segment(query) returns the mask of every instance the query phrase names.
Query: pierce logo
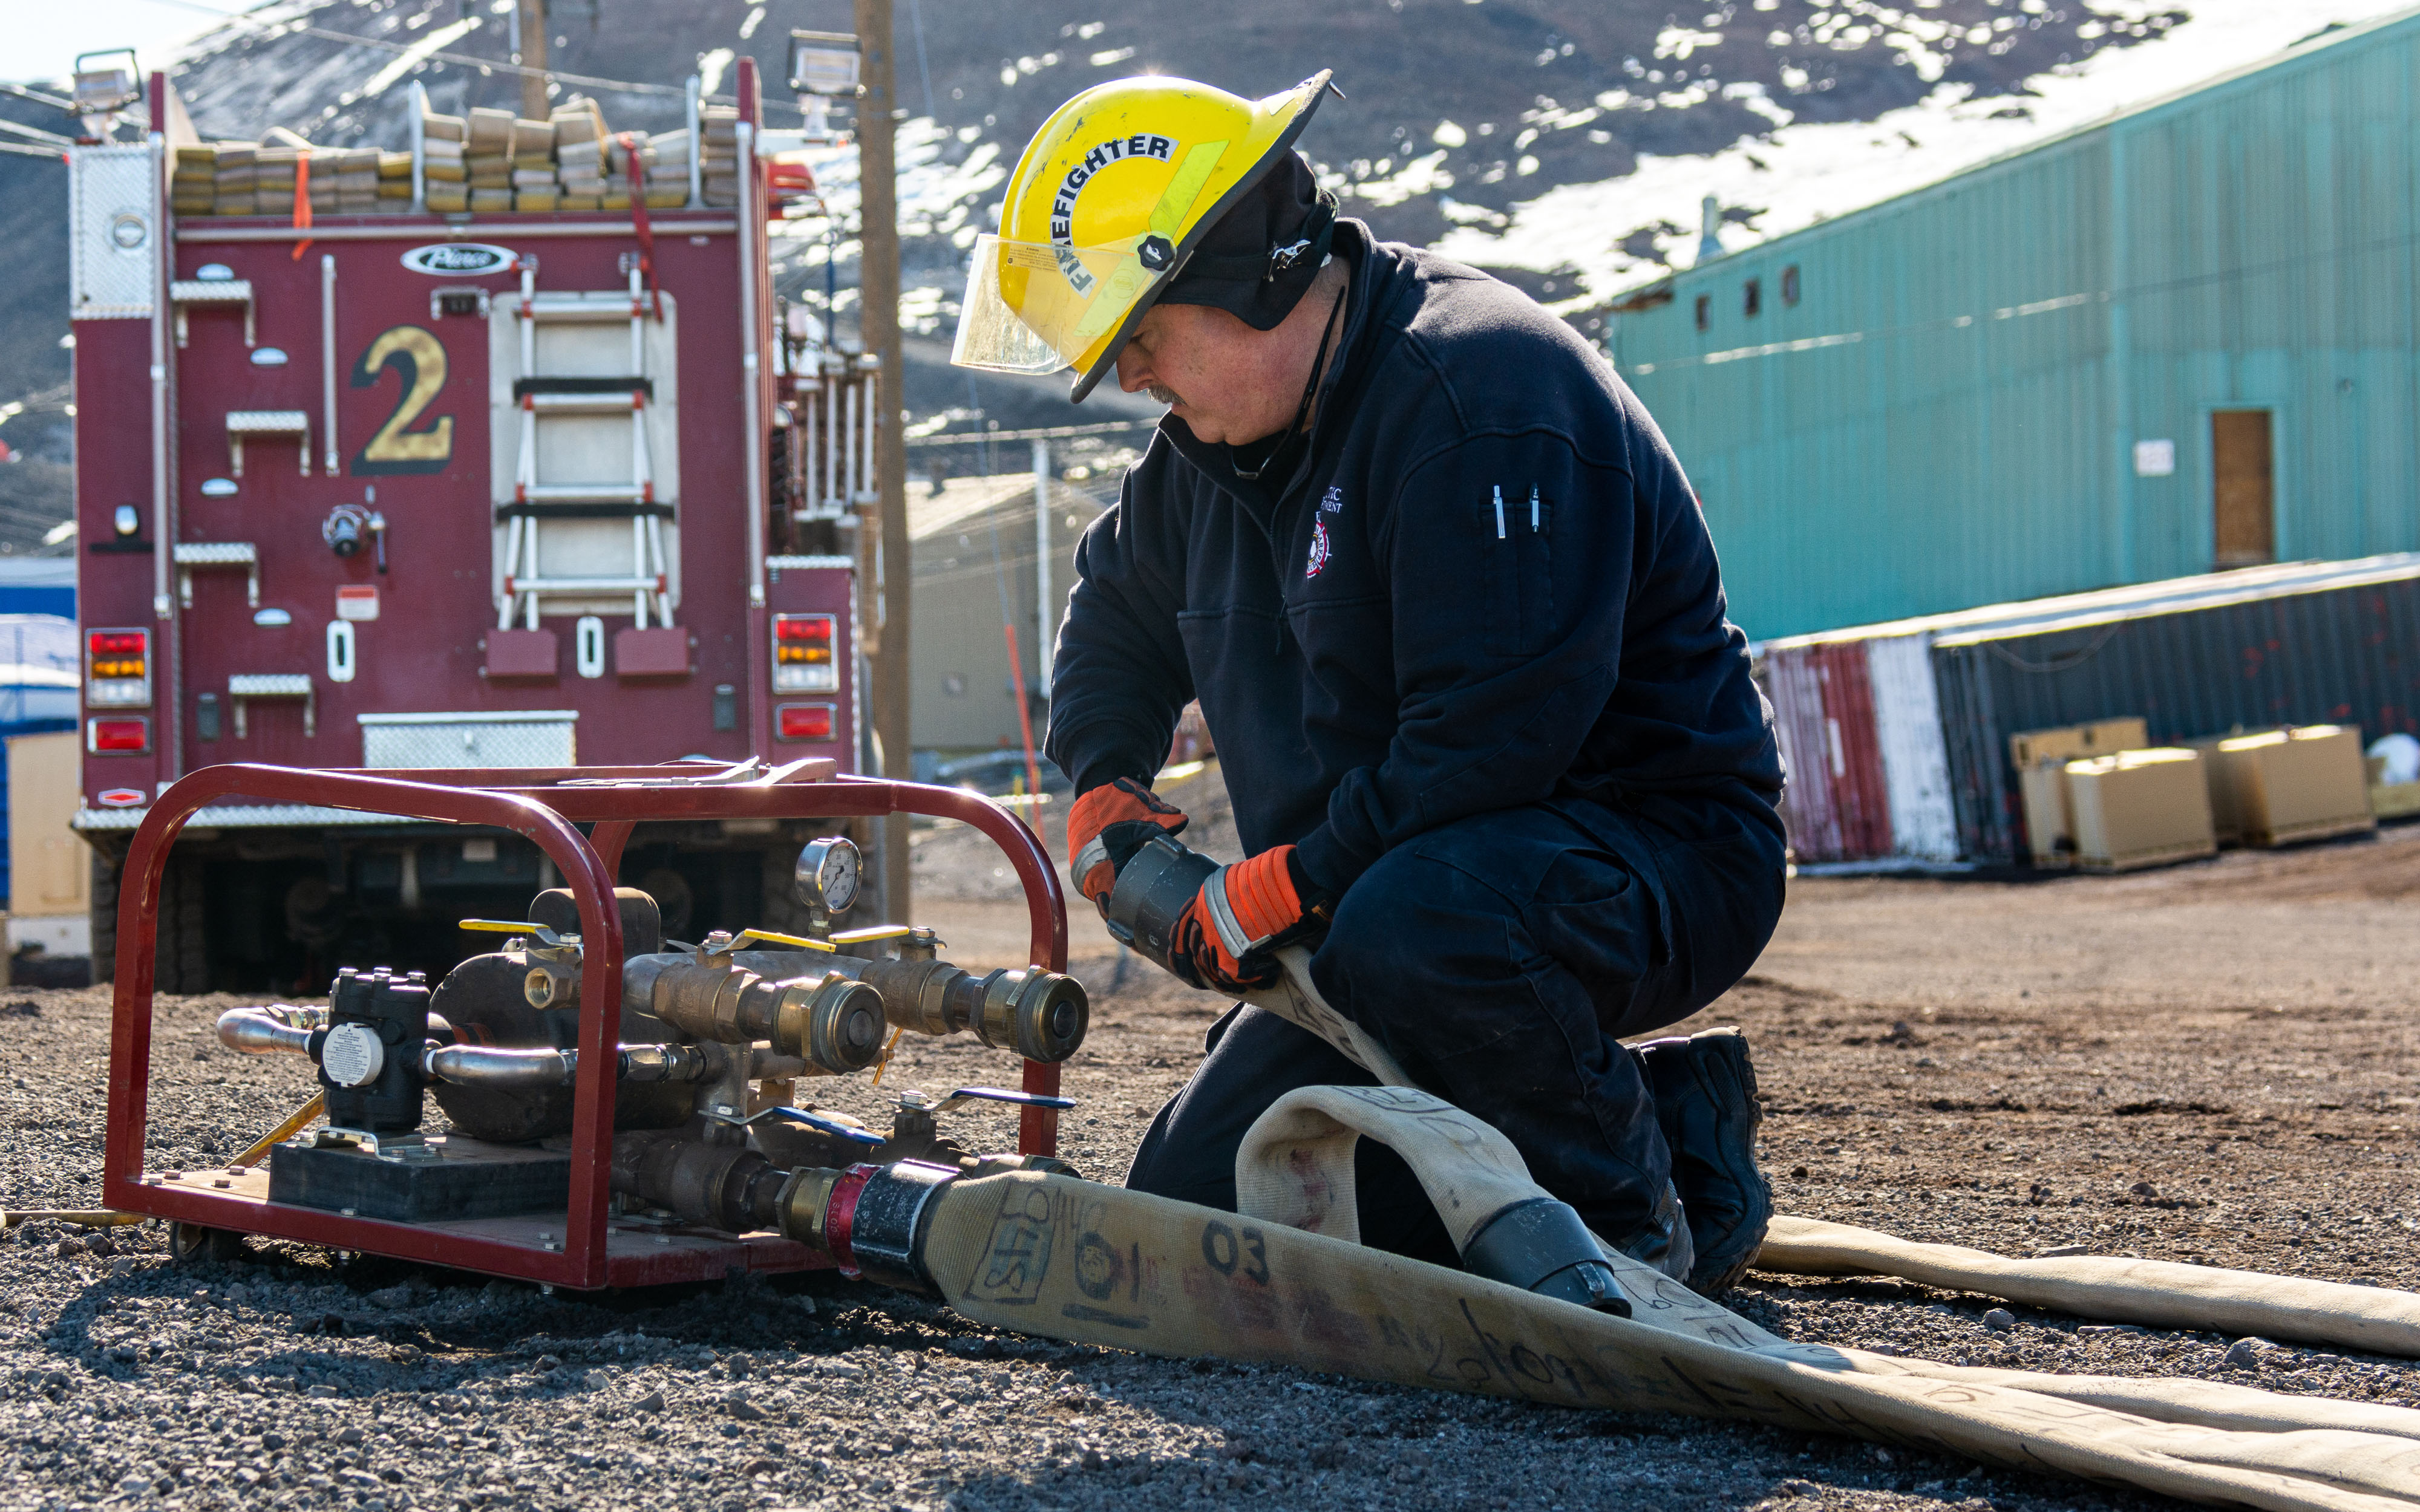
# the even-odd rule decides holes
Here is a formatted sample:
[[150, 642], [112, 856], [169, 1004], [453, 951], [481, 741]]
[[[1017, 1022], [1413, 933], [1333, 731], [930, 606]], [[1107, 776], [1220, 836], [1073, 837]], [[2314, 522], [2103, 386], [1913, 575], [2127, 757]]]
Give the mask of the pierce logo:
[[1316, 520], [1305, 572], [1306, 579], [1313, 579], [1321, 574], [1332, 555], [1331, 541], [1324, 520]]
[[518, 261], [518, 255], [510, 249], [485, 243], [449, 242], [414, 248], [402, 255], [401, 263], [410, 270], [435, 276], [457, 276], [511, 272]]

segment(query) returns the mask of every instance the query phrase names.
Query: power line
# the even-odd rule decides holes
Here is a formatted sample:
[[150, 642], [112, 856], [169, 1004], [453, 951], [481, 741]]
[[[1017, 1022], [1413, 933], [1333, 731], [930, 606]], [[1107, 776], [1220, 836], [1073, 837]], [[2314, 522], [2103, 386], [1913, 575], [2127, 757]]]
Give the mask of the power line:
[[0, 93], [21, 98], [71, 113], [74, 109], [74, 101], [13, 84], [0, 83]]
[[0, 131], [5, 131], [56, 147], [74, 146], [74, 139], [67, 136], [0, 117]]

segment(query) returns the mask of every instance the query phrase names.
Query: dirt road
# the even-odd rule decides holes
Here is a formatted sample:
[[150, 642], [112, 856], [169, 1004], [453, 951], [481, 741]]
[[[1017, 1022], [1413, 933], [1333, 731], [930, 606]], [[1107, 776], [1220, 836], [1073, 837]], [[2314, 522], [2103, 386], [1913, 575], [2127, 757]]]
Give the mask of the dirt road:
[[[0, 1250], [0, 1505], [591, 1506], [1061, 1508], [1136, 1504], [1174, 1506], [2135, 1507], [2152, 1501], [1832, 1440], [1652, 1416], [1585, 1416], [1220, 1365], [1176, 1363], [996, 1335], [912, 1299], [828, 1280], [586, 1300], [386, 1262], [263, 1244], [245, 1264], [172, 1269], [144, 1234], [116, 1257], [59, 1253], [67, 1230], [28, 1225]], [[1739, 1022], [1756, 1045], [1769, 1112], [1765, 1155], [1784, 1210], [2017, 1253], [2058, 1245], [2410, 1286], [2420, 1243], [2409, 1167], [2419, 1125], [2420, 826], [2365, 843], [2254, 856], [2138, 877], [2031, 883], [1802, 880], [1758, 973], [1693, 1026]], [[2034, 1368], [2202, 1375], [2293, 1390], [2420, 1404], [2420, 1372], [2398, 1362], [2276, 1348], [2234, 1367], [2220, 1335], [2098, 1329], [2021, 1307], [2005, 1333], [1983, 1326], [1990, 1301], [1888, 1282], [1825, 1282], [1757, 1274], [1733, 1304], [1786, 1335]], [[0, 1187], [11, 1206], [87, 1201], [97, 1184], [105, 1004], [98, 993], [0, 994]], [[1187, 1073], [1220, 1004], [1103, 950], [1083, 922], [1077, 967], [1096, 994], [1092, 1041], [1068, 1070], [1067, 1153], [1089, 1173], [1115, 1180], [1154, 1108]], [[155, 1162], [222, 1160], [302, 1098], [296, 1066], [231, 1057], [208, 1037], [219, 998], [162, 1004]], [[946, 834], [926, 841], [927, 908], [961, 959], [1020, 958], [1020, 914]], [[1011, 1078], [1014, 1070], [970, 1042], [910, 1041], [886, 1081], [932, 1088]], [[1008, 1120], [971, 1115], [970, 1143], [1005, 1144]], [[833, 1103], [875, 1113], [881, 1098], [858, 1087]]]

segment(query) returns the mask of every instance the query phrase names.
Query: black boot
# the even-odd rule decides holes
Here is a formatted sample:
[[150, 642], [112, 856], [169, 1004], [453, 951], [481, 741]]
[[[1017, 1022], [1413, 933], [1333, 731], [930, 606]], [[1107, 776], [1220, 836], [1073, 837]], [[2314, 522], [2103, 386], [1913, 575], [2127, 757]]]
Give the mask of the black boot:
[[1672, 1153], [1672, 1170], [1694, 1242], [1695, 1260], [1687, 1284], [1702, 1295], [1716, 1296], [1730, 1288], [1750, 1266], [1766, 1233], [1773, 1208], [1771, 1187], [1756, 1165], [1755, 1145], [1761, 1111], [1746, 1043], [1737, 1029], [1724, 1026], [1689, 1037], [1652, 1041], [1634, 1047], [1643, 1063], [1662, 1130]]
[[1697, 1266], [1691, 1225], [1674, 1182], [1668, 1180], [1648, 1226], [1614, 1246], [1629, 1257], [1695, 1288], [1694, 1272]]

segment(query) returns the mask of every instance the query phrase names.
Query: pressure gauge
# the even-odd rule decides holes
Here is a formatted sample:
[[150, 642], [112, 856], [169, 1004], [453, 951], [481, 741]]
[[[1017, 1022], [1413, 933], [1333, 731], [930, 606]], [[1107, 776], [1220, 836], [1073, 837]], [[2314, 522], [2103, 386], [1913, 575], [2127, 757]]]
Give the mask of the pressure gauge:
[[857, 900], [861, 884], [861, 858], [857, 847], [845, 837], [830, 837], [814, 841], [803, 848], [797, 862], [795, 876], [797, 895], [807, 906], [834, 915], [845, 913]]

